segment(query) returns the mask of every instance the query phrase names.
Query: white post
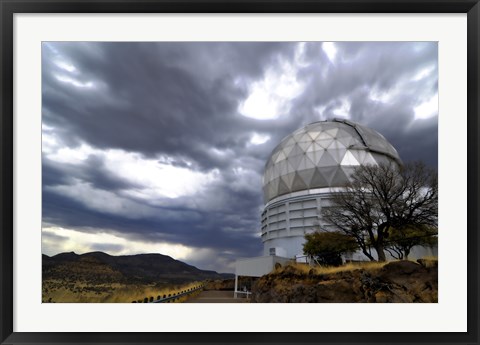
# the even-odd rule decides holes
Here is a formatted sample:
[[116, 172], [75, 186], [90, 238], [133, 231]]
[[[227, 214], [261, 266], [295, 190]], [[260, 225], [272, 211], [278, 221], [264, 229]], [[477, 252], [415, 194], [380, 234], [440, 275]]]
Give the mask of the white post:
[[237, 298], [237, 293], [238, 279], [238, 275], [235, 275], [235, 285], [234, 294], [234, 298]]

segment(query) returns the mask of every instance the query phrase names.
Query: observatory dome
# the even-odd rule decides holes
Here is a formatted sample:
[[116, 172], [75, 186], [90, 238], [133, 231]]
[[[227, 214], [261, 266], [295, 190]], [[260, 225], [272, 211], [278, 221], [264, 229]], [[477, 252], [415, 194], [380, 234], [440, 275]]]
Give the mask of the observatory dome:
[[281, 142], [273, 151], [266, 164], [263, 179], [263, 189], [265, 204], [279, 196], [298, 191], [329, 187], [342, 187], [346, 185], [353, 170], [359, 165], [376, 164], [394, 162], [401, 164], [399, 156], [395, 148], [379, 133], [372, 129], [362, 126], [350, 121], [334, 119], [330, 121], [315, 122], [297, 130], [285, 138]]

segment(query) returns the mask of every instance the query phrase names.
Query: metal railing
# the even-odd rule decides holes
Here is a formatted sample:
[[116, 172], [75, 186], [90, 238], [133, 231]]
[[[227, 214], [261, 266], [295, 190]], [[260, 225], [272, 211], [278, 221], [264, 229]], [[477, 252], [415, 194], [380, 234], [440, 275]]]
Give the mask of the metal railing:
[[242, 294], [246, 295], [246, 298], [249, 299], [249, 296], [252, 295], [252, 292], [248, 291], [247, 291], [238, 290], [234, 291], [234, 298], [237, 298], [238, 297], [237, 294]]
[[200, 284], [199, 286], [195, 286], [195, 287], [182, 290], [180, 292], [160, 295], [157, 296], [157, 299], [154, 299], [154, 297], [145, 297], [142, 302], [142, 300], [136, 301], [131, 302], [133, 303], [161, 303], [173, 301], [182, 297], [188, 295], [204, 288], [206, 284]]

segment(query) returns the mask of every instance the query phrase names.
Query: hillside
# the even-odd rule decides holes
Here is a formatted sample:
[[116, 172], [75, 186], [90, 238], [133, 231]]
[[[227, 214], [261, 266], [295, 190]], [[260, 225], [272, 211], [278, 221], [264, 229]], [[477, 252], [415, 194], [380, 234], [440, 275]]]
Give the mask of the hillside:
[[146, 254], [123, 256], [112, 256], [102, 252], [93, 252], [80, 255], [72, 252], [63, 253], [50, 257], [42, 254], [42, 301], [47, 302], [129, 302], [133, 300], [142, 299], [147, 294], [157, 294], [208, 279], [225, 279], [232, 278], [234, 274], [221, 274], [214, 271], [202, 270], [165, 255], [157, 254]]
[[178, 283], [202, 280], [207, 279], [223, 279], [233, 277], [233, 274], [220, 274], [214, 271], [202, 270], [195, 267], [174, 259], [169, 256], [158, 254], [145, 254], [122, 256], [112, 256], [102, 252], [93, 252], [79, 255], [71, 252], [69, 253], [63, 253], [50, 257], [46, 255], [42, 255], [42, 273], [44, 279], [55, 278], [60, 278], [72, 280], [81, 280], [103, 282], [111, 282], [174, 283]]
[[438, 299], [438, 260], [418, 260], [418, 262], [406, 261], [397, 261], [384, 264], [380, 263], [369, 264], [362, 266], [353, 266], [321, 271], [313, 268], [290, 265], [283, 267], [279, 267], [273, 272], [258, 279], [252, 289], [253, 294], [252, 302], [263, 303], [380, 303], [436, 303]]

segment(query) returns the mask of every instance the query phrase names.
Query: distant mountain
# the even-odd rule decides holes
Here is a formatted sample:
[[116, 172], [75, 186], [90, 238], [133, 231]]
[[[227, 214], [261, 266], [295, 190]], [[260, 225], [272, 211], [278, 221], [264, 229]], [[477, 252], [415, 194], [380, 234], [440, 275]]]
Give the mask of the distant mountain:
[[73, 252], [61, 253], [51, 257], [42, 254], [42, 267], [43, 279], [60, 279], [92, 281], [99, 283], [105, 282], [106, 283], [116, 282], [129, 283], [135, 282], [148, 283], [179, 283], [209, 279], [228, 279], [233, 277], [233, 274], [222, 273], [218, 273], [214, 271], [202, 270], [162, 254], [145, 254], [122, 256], [114, 256], [101, 252], [93, 252], [79, 255]]

